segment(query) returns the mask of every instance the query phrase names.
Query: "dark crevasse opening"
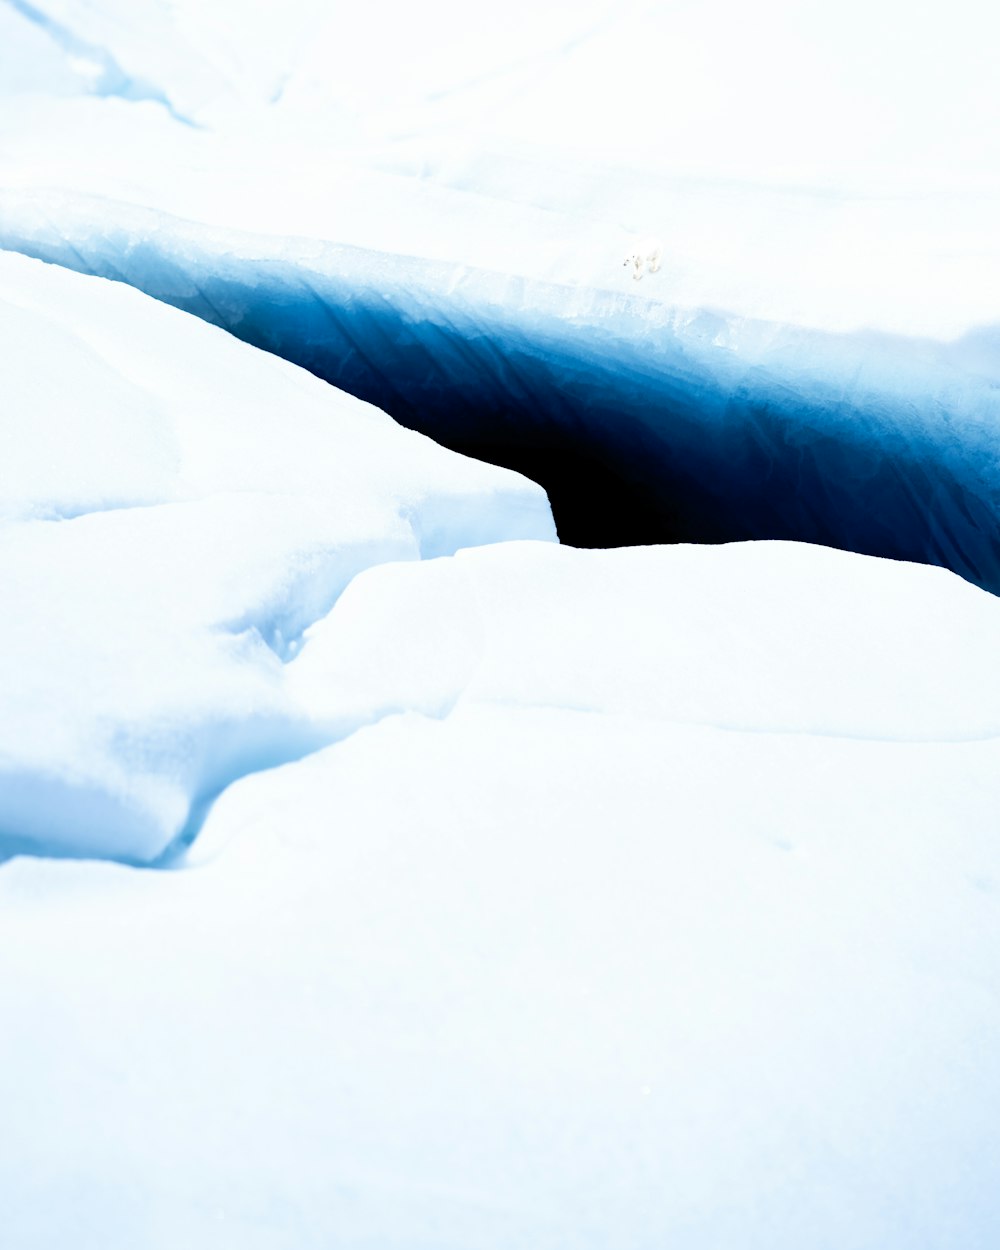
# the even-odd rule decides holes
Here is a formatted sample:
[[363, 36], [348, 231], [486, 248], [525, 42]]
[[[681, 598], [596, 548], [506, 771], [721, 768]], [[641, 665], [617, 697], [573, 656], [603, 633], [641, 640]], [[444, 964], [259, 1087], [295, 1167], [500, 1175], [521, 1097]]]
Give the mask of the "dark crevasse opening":
[[300, 365], [456, 451], [519, 470], [547, 489], [562, 541], [581, 546], [787, 538], [944, 566], [995, 592], [1000, 591], [1000, 461], [995, 430], [1000, 429], [1000, 394], [953, 368], [918, 341], [819, 332], [752, 322], [708, 311], [681, 313], [656, 307], [639, 296], [565, 287], [411, 258], [377, 255], [353, 248], [284, 243], [280, 258], [248, 259], [274, 252], [274, 243], [232, 245], [181, 221], [152, 231], [140, 223], [71, 245], [57, 236], [6, 235], [0, 243], [50, 260], [127, 282]]
[[[1000, 590], [1000, 542], [996, 458], [990, 441], [972, 429], [959, 438], [932, 392], [925, 412], [914, 408], [912, 393], [897, 394], [861, 381], [853, 391], [779, 357], [770, 368], [705, 344], [705, 334], [682, 338], [656, 334], [620, 315], [611, 326], [541, 315], [536, 305], [523, 317], [517, 299], [469, 312], [446, 301], [417, 317], [404, 297], [367, 299], [356, 293], [342, 304], [320, 289], [310, 301], [292, 298], [276, 316], [284, 291], [273, 290], [266, 309], [247, 308], [239, 331], [250, 340], [292, 359], [457, 451], [516, 469], [546, 487], [562, 540], [581, 547], [672, 542], [718, 542], [765, 538], [809, 541], [864, 553], [942, 565], [981, 585]], [[821, 360], [846, 347], [812, 335], [807, 350]]]
[[649, 483], [640, 482], [638, 473], [623, 465], [616, 471], [596, 442], [567, 445], [556, 438], [546, 445], [472, 438], [453, 440], [454, 449], [472, 457], [512, 468], [542, 485], [547, 493], [561, 541], [577, 547], [611, 547], [683, 541], [683, 519]]

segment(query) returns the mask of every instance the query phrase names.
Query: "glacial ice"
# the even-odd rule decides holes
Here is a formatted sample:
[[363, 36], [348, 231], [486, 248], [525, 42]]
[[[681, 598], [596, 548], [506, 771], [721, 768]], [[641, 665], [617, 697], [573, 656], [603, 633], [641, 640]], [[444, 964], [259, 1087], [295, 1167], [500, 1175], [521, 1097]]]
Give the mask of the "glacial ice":
[[403, 423], [465, 453], [512, 466], [548, 487], [563, 540], [590, 545], [645, 541], [725, 541], [763, 537], [811, 541], [865, 553], [942, 565], [981, 585], [1000, 592], [1000, 469], [995, 430], [1000, 427], [1000, 402], [993, 370], [976, 359], [974, 335], [951, 346], [864, 331], [847, 334], [774, 324], [704, 309], [682, 310], [631, 294], [344, 246], [207, 229], [148, 210], [9, 195], [0, 205], [0, 242], [64, 265], [123, 280], [288, 359], [386, 410]]
[[[982, 41], [995, 18], [963, 0], [949, 28], [886, 0], [882, 27], [854, 0], [831, 15], [779, 0], [719, 20], [709, 8], [506, 5], [500, 25], [484, 10], [474, 33], [448, 0], [434, 0], [418, 22], [381, 3], [349, 16], [300, 0], [279, 17], [262, 9], [235, 23], [231, 3], [130, 6], [38, 0], [37, 8], [154, 88], [197, 126], [183, 125], [149, 99], [20, 97], [0, 114], [0, 160], [11, 171], [0, 199], [0, 243], [52, 261], [126, 281], [302, 365], [459, 451], [511, 466], [547, 487], [563, 539], [584, 544], [781, 538], [942, 565], [993, 591], [1000, 587], [996, 298], [1000, 280], [998, 108]], [[929, 96], [919, 72], [894, 80], [894, 115], [906, 118], [906, 144], [881, 110], [893, 12], [906, 28], [906, 59], [950, 86]], [[635, 285], [620, 264], [630, 240], [649, 232], [664, 240], [662, 271]], [[745, 58], [749, 23], [766, 37], [759, 60]], [[659, 68], [634, 65], [639, 43]], [[850, 82], [829, 74], [840, 62], [851, 65]], [[792, 109], [773, 84], [799, 92]]]
[[[997, 11], [958, 0], [945, 13], [895, 0], [764, 0], [752, 5], [513, 0], [501, 7], [224, 0], [12, 0], [0, 5], [0, 244], [63, 266], [0, 254], [0, 858], [0, 1119], [0, 1243], [18, 1250], [328, 1250], [329, 1246], [684, 1250], [993, 1250], [1000, 1241], [997, 1189], [1000, 716], [998, 603], [998, 576], [1000, 175]], [[788, 536], [939, 564], [961, 573], [782, 541], [578, 552], [555, 544], [542, 491], [506, 472], [451, 455], [294, 366], [299, 364], [478, 459], [508, 460], [548, 487], [562, 531], [580, 543]], [[620, 262], [632, 238], [650, 232], [664, 240], [662, 270], [634, 284]], [[291, 360], [288, 364], [121, 286], [124, 281]]]

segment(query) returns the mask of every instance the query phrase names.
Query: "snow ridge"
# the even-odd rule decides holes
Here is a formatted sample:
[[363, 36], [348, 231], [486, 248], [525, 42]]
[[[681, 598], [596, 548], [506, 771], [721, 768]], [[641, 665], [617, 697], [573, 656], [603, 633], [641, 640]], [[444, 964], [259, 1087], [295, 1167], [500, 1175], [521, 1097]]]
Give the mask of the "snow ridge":
[[542, 490], [502, 470], [462, 460], [293, 367], [124, 286], [0, 252], [0, 328], [10, 353], [0, 384], [0, 582], [15, 609], [0, 617], [0, 857], [24, 851], [150, 862], [195, 833], [211, 799], [236, 777], [298, 757], [334, 740], [336, 730], [320, 727], [291, 691], [285, 672], [307, 626], [326, 615], [350, 580], [373, 563], [449, 553], [470, 544], [520, 537], [555, 537]]

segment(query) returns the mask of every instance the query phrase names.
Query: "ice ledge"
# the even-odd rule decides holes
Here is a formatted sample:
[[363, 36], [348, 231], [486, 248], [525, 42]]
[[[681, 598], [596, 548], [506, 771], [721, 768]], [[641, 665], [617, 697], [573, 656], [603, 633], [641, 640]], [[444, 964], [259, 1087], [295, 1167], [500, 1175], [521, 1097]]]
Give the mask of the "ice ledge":
[[996, 452], [1000, 397], [990, 365], [991, 330], [985, 326], [952, 345], [868, 332], [837, 334], [732, 316], [721, 311], [677, 309], [635, 296], [301, 239], [286, 239], [210, 228], [150, 210], [83, 197], [0, 196], [0, 243], [44, 259], [129, 283], [300, 365], [458, 451], [515, 469], [546, 486], [563, 540], [588, 547], [654, 542], [790, 539], [947, 567], [980, 586], [1000, 591], [1000, 464]]

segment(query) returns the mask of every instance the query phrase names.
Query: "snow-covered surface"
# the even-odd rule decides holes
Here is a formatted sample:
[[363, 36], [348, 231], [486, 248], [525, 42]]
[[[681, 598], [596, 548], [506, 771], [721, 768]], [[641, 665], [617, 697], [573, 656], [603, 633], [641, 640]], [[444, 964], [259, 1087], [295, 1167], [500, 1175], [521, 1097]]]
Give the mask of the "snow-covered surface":
[[0, 253], [0, 326], [7, 360], [0, 381], [0, 579], [9, 608], [0, 621], [0, 850], [20, 847], [148, 860], [158, 855], [187, 824], [192, 805], [249, 769], [292, 757], [322, 742], [285, 686], [282, 667], [306, 627], [325, 613], [354, 574], [375, 562], [441, 555], [468, 543], [555, 535], [541, 490], [508, 472], [457, 457], [297, 369], [125, 287]]
[[178, 872], [155, 874], [111, 865], [15, 860], [0, 873], [0, 983], [13, 1010], [0, 1037], [0, 1190], [11, 1244], [35, 1247], [415, 1247], [595, 1246], [863, 1250], [958, 1245], [987, 1250], [1000, 1234], [995, 1178], [1000, 1078], [1000, 918], [996, 848], [1000, 763], [994, 654], [1000, 602], [945, 572], [780, 544], [579, 553], [549, 544], [507, 544], [424, 563], [383, 565], [358, 577], [290, 664], [319, 718], [334, 709], [376, 722], [304, 760], [236, 782], [218, 801]]
[[[1000, 588], [1000, 93], [996, 89], [997, 9], [973, 0], [938, 9], [891, 0], [627, 3], [512, 0], [502, 6], [242, 0], [0, 0], [0, 246], [63, 265], [0, 253], [0, 1241], [4, 1250], [319, 1250], [331, 1247], [580, 1250], [994, 1250], [1000, 1242], [1000, 599], [968, 583]], [[783, 542], [575, 552], [554, 542], [545, 494], [522, 478], [454, 455], [395, 425], [379, 407], [458, 446], [552, 435], [676, 515], [674, 534], [791, 536], [937, 563], [962, 573]], [[637, 236], [662, 240], [663, 266], [636, 283], [622, 262]], [[614, 502], [597, 490], [583, 504], [606, 527]], [[279, 356], [379, 405], [352, 400]]]
[[[682, 169], [762, 179], [778, 176], [892, 179], [908, 174], [987, 175], [996, 173], [998, 104], [992, 82], [996, 13], [978, 0], [956, 0], [945, 23], [937, 11], [898, 0], [845, 0], [834, 13], [822, 0], [764, 0], [751, 12], [726, 0], [703, 5], [666, 1], [610, 5], [607, 0], [513, 0], [501, 9], [466, 10], [454, 0], [427, 0], [419, 13], [385, 0], [354, 10], [332, 8], [322, 0], [290, 0], [280, 8], [252, 0], [6, 0], [20, 18], [23, 47], [42, 32], [71, 64], [112, 60], [127, 84], [93, 85], [96, 93], [129, 97], [127, 83], [147, 83], [179, 114], [211, 128], [268, 121], [363, 150], [376, 140], [458, 135], [569, 153], [580, 163], [603, 158], [636, 168], [670, 162]], [[45, 92], [50, 80], [40, 72], [34, 85]]]
[[[850, 0], [832, 12], [822, 0], [765, 0], [751, 12], [733, 3], [622, 5], [522, 1], [469, 15], [451, 0], [430, 0], [417, 13], [386, 0], [349, 12], [309, 0], [283, 5], [141, 1], [33, 0], [31, 7], [113, 60], [201, 127], [184, 126], [153, 100], [132, 101], [111, 90], [52, 102], [48, 61], [37, 73], [37, 95], [21, 91], [4, 110], [0, 151], [6, 187], [85, 191], [230, 228], [318, 239], [620, 289], [629, 275], [611, 262], [623, 238], [652, 232], [665, 244], [664, 279], [643, 284], [643, 298], [843, 332], [863, 328], [949, 339], [996, 320], [1000, 123], [992, 54], [1000, 18], [979, 0], [958, 0], [943, 23], [934, 12], [893, 0]], [[45, 30], [21, 18], [25, 49]], [[194, 96], [213, 95], [215, 111], [200, 116]], [[78, 70], [84, 58], [66, 52], [63, 59]]]
[[336, 715], [346, 702], [382, 713], [402, 707], [435, 717], [467, 703], [568, 708], [600, 714], [641, 716], [748, 732], [805, 733], [889, 741], [953, 741], [1000, 738], [1000, 667], [993, 663], [1000, 627], [1000, 600], [936, 570], [785, 543], [734, 544], [717, 548], [655, 547], [589, 552], [536, 543], [506, 543], [411, 567], [387, 563], [357, 576], [329, 615], [308, 629], [288, 677], [317, 716]]

